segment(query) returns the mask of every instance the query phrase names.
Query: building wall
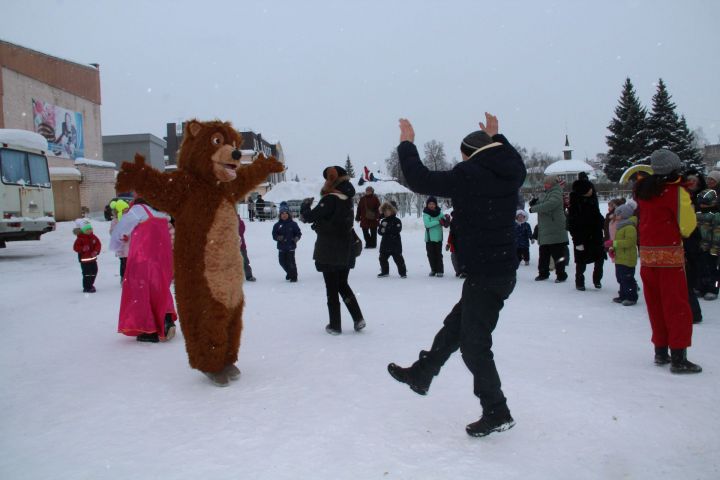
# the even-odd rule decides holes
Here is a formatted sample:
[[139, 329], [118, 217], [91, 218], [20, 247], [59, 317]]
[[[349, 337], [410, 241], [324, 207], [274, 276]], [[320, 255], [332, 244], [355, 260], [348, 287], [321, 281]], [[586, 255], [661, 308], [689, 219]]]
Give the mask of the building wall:
[[81, 209], [86, 212], [96, 214], [103, 211], [106, 204], [116, 195], [115, 188], [115, 178], [116, 170], [112, 168], [92, 166], [93, 165], [76, 165], [75, 167], [82, 173], [82, 179], [79, 185], [80, 201]]
[[[51, 86], [7, 68], [2, 67], [3, 95], [3, 108], [4, 128], [20, 129], [34, 131], [32, 99], [50, 103], [83, 114], [83, 131], [85, 146], [84, 157], [97, 160], [102, 158], [101, 119], [100, 105], [78, 96]], [[50, 163], [54, 166], [67, 166], [65, 161], [63, 165]]]
[[139, 134], [135, 135], [115, 135], [103, 137], [103, 160], [115, 163], [119, 168], [124, 161], [133, 161], [135, 154], [138, 153], [144, 156], [147, 163], [153, 166], [153, 168], [163, 171], [165, 166], [164, 152], [166, 143], [162, 140], [150, 134]]
[[[8, 128], [35, 131], [32, 100], [36, 99], [82, 114], [83, 120], [84, 157], [93, 160], [102, 160], [100, 73], [98, 66], [83, 65], [0, 40], [0, 124], [0, 128]], [[56, 205], [56, 210], [61, 209], [71, 216], [77, 209], [78, 196], [81, 210], [92, 213], [102, 212], [106, 203], [115, 195], [115, 170], [104, 166], [92, 165], [76, 165], [73, 159], [48, 155], [48, 162], [50, 167], [74, 167], [81, 171], [82, 178], [74, 194], [57, 196], [61, 198], [68, 198], [66, 208]], [[53, 181], [54, 187], [63, 188], [62, 181]], [[74, 187], [63, 189], [71, 193]]]

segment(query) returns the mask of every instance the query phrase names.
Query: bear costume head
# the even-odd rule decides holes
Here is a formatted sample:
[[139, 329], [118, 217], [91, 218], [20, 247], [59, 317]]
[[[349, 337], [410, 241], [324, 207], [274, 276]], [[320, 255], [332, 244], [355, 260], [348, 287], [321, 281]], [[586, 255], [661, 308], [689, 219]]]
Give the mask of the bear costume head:
[[214, 182], [232, 182], [237, 176], [236, 170], [240, 165], [242, 138], [229, 122], [214, 121], [208, 122], [200, 122], [194, 119], [186, 124], [182, 142], [178, 157], [178, 168], [186, 171], [197, 177]]

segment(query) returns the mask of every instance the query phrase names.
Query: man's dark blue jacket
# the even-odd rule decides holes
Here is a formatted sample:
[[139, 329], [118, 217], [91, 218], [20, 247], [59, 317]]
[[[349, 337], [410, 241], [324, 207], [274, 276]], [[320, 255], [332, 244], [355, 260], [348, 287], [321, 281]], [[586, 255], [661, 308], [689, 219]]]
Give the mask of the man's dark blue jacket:
[[515, 241], [515, 217], [519, 190], [526, 176], [526, 169], [521, 157], [503, 135], [498, 134], [492, 137], [494, 143], [473, 155], [469, 160], [459, 162], [451, 171], [431, 171], [422, 164], [416, 146], [408, 141], [402, 142], [397, 149], [403, 173], [411, 189], [417, 193], [451, 198], [454, 210], [455, 245], [461, 271], [470, 274], [483, 274], [489, 276], [511, 275], [517, 268], [517, 261]]

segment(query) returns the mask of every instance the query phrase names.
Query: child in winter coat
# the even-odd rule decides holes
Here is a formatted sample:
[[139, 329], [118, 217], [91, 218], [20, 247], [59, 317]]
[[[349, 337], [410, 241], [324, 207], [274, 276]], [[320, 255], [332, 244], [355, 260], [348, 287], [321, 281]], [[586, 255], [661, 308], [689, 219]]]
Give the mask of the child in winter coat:
[[423, 211], [423, 220], [425, 228], [425, 238], [427, 255], [431, 270], [429, 276], [443, 277], [444, 273], [444, 268], [442, 254], [442, 246], [443, 234], [441, 220], [443, 218], [441, 210], [437, 203], [437, 199], [433, 196], [429, 196], [426, 201], [426, 206]]
[[[129, 238], [121, 239], [122, 245], [115, 253], [116, 257], [118, 257], [120, 262], [120, 279], [121, 285], [123, 280], [126, 266], [129, 249]], [[127, 213], [129, 206], [126, 202], [122, 201], [125, 206], [122, 211], [117, 209], [120, 200], [109, 203], [112, 209], [112, 218], [109, 232], [111, 236], [123, 214]]]
[[446, 251], [450, 251], [451, 258], [451, 262], [457, 278], [466, 278], [467, 274], [463, 272], [460, 266], [456, 251], [455, 240], [456, 232], [455, 215], [455, 211], [453, 210], [450, 215], [449, 228], [449, 232], [448, 237], [445, 248]]
[[243, 264], [245, 277], [246, 281], [254, 282], [257, 280], [253, 275], [252, 269], [250, 264], [246, 243], [244, 236], [246, 226], [240, 215], [237, 215], [238, 221], [238, 229], [240, 240], [240, 248], [241, 254], [243, 258]]
[[614, 209], [614, 217], [618, 219], [618, 223], [614, 241], [610, 239], [610, 251], [614, 253], [616, 277], [619, 284], [619, 292], [617, 297], [613, 298], [613, 302], [628, 306], [635, 305], [638, 299], [637, 284], [635, 277], [635, 270], [637, 262], [637, 221], [632, 206], [628, 204], [622, 204]]
[[522, 261], [524, 261], [524, 265], [529, 265], [530, 256], [529, 249], [530, 243], [534, 243], [533, 233], [528, 223], [527, 224], [528, 214], [523, 210], [518, 210], [516, 213], [516, 224], [515, 226], [517, 255], [518, 259], [518, 264]]
[[295, 259], [295, 253], [296, 245], [302, 235], [298, 224], [291, 219], [289, 208], [286, 202], [281, 202], [279, 212], [279, 220], [273, 227], [272, 233], [273, 239], [277, 242], [277, 246], [279, 255], [279, 263], [286, 273], [286, 280], [293, 282], [297, 282], [297, 269]]
[[396, 264], [400, 278], [406, 278], [407, 274], [405, 262], [402, 253], [402, 243], [400, 233], [402, 229], [402, 222], [397, 216], [397, 210], [390, 202], [384, 202], [380, 207], [380, 211], [382, 218], [379, 224], [378, 232], [381, 237], [379, 260], [381, 271], [378, 275], [379, 278], [389, 276], [389, 264], [388, 260], [391, 256]]
[[77, 227], [74, 231], [77, 236], [73, 246], [74, 251], [77, 252], [83, 277], [83, 292], [88, 293], [95, 293], [96, 291], [94, 284], [98, 271], [97, 259], [101, 250], [101, 241], [94, 235], [91, 223], [87, 219], [82, 219], [75, 222]]

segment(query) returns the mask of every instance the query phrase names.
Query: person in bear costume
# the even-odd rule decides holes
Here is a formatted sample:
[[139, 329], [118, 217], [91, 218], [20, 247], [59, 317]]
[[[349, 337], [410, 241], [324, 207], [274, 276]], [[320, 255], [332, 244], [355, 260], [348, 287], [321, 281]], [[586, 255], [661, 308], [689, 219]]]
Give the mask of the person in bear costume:
[[272, 173], [284, 171], [284, 165], [273, 157], [267, 158], [261, 155], [250, 165], [240, 165], [242, 136], [228, 122], [191, 120], [187, 123], [179, 153], [177, 171], [162, 173], [145, 164], [145, 158], [137, 153], [134, 163], [124, 162], [117, 177], [116, 190], [121, 191], [135, 191], [159, 210], [169, 213], [175, 220], [174, 265], [176, 301], [191, 368], [199, 369], [217, 386], [226, 386], [241, 373], [236, 366], [241, 333], [244, 302], [242, 283], [244, 278], [243, 261], [240, 253], [236, 204]]

